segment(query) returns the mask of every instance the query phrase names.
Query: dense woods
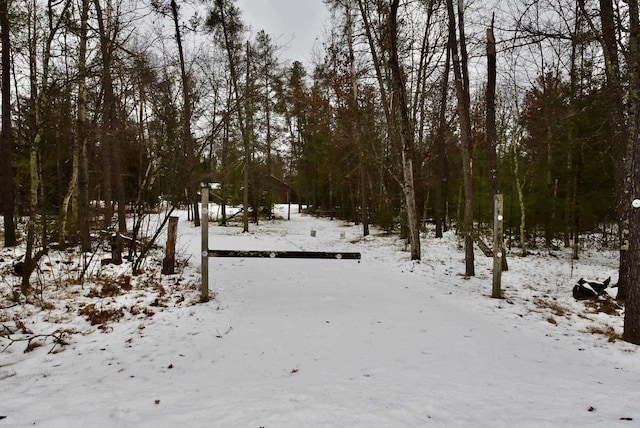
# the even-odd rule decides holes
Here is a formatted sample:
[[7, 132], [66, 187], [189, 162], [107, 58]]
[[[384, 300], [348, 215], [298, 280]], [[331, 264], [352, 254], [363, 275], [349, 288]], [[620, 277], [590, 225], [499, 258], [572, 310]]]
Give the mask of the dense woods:
[[[243, 205], [243, 228], [272, 216], [273, 203], [298, 202], [311, 212], [361, 223], [366, 236], [371, 224], [406, 237], [412, 260], [430, 257], [420, 251], [420, 239], [435, 239], [454, 227], [464, 246], [466, 275], [474, 275], [474, 242], [489, 240], [494, 194], [504, 194], [506, 243], [513, 256], [571, 246], [577, 259], [584, 239], [620, 248], [620, 298], [626, 299], [625, 340], [640, 344], [640, 213], [631, 204], [640, 193], [638, 128], [640, 124], [640, 29], [637, 0], [529, 0], [522, 2], [457, 0], [324, 0], [331, 17], [312, 64], [287, 60], [271, 34], [247, 26], [233, 0], [139, 2], [124, 0], [0, 0], [2, 119], [0, 162], [4, 246], [26, 245], [22, 292], [29, 293], [29, 277], [42, 251], [52, 244], [92, 250], [104, 232], [127, 238], [117, 244], [134, 259], [144, 213], [166, 201], [170, 207], [190, 206], [196, 223], [200, 183], [217, 183], [211, 197], [221, 205], [222, 223], [226, 223], [225, 205]], [[426, 223], [435, 223], [435, 234], [427, 233]]]

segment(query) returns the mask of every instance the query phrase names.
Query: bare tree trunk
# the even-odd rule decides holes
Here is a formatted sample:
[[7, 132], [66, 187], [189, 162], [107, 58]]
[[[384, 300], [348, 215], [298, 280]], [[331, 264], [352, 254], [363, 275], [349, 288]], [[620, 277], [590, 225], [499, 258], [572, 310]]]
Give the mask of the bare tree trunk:
[[435, 0], [429, 0], [424, 3], [427, 9], [423, 35], [420, 47], [420, 54], [416, 76], [415, 90], [413, 97], [413, 104], [411, 109], [412, 113], [411, 117], [414, 124], [418, 123], [416, 136], [418, 144], [422, 145], [424, 142], [424, 125], [427, 114], [425, 112], [425, 104], [428, 91], [426, 90], [427, 80], [427, 75], [429, 67], [427, 67], [430, 50], [430, 35], [432, 28], [432, 21], [435, 3]]
[[[572, 118], [568, 126], [569, 142], [569, 148], [567, 152], [566, 167], [567, 174], [566, 187], [566, 198], [564, 210], [564, 228], [563, 235], [565, 248], [569, 248], [571, 244], [570, 242], [571, 236], [571, 220], [572, 214], [575, 210], [577, 190], [576, 174], [573, 174], [574, 164], [573, 148], [574, 150], [575, 119]], [[570, 83], [571, 87], [570, 92], [572, 98], [570, 103], [571, 107], [575, 105], [573, 98], [576, 91], [576, 75], [575, 71], [576, 67], [575, 63], [576, 57], [576, 42], [572, 44]], [[557, 178], [555, 181], [553, 197], [553, 210], [550, 217], [551, 224], [555, 224], [558, 180]], [[575, 112], [570, 113], [575, 117]]]
[[399, 0], [391, 0], [388, 26], [389, 48], [389, 63], [392, 74], [392, 82], [398, 107], [394, 113], [399, 119], [399, 131], [402, 148], [403, 182], [403, 188], [407, 213], [411, 251], [411, 260], [421, 260], [420, 239], [420, 226], [417, 214], [413, 167], [413, 132], [410, 121], [408, 109], [404, 76], [399, 64], [397, 39], [398, 35], [397, 16]]
[[238, 80], [236, 59], [234, 57], [232, 44], [230, 38], [227, 19], [222, 0], [215, 3], [218, 7], [218, 12], [220, 19], [220, 24], [222, 28], [229, 66], [229, 71], [231, 79], [233, 92], [235, 97], [236, 107], [240, 131], [242, 136], [243, 144], [245, 151], [245, 193], [243, 197], [244, 210], [243, 215], [243, 232], [249, 232], [248, 211], [248, 166], [249, 160], [246, 153], [250, 150], [250, 137], [245, 126], [245, 113], [241, 101]]
[[58, 239], [59, 245], [64, 246], [66, 239], [66, 227], [70, 201], [76, 189], [78, 180], [79, 150], [77, 139], [74, 139], [72, 159], [72, 174], [70, 178], [68, 187], [62, 202], [59, 213], [59, 222]]
[[523, 189], [524, 187], [524, 182], [520, 179], [519, 172], [519, 159], [518, 161], [519, 152], [516, 146], [518, 142], [513, 140], [511, 149], [512, 149], [513, 166], [516, 188], [520, 210], [521, 218], [519, 230], [519, 238], [523, 257], [527, 256], [527, 248], [525, 232], [526, 218], [526, 214]]
[[[626, 198], [626, 206], [629, 213], [629, 246], [628, 251], [630, 260], [636, 261], [628, 265], [627, 292], [625, 304], [625, 311], [623, 339], [629, 342], [640, 345], [640, 264], [638, 260], [640, 256], [640, 209], [636, 201], [640, 201], [640, 51], [640, 20], [638, 6], [638, 0], [628, 0], [629, 10], [629, 67], [630, 99], [630, 118], [632, 130], [628, 147], [630, 186], [631, 195]], [[630, 199], [634, 199], [632, 205]]]
[[[113, 136], [115, 117], [115, 103], [112, 83], [111, 70], [111, 45], [109, 35], [104, 21], [103, 10], [99, 0], [93, 0], [96, 11], [100, 37], [100, 45], [102, 57], [102, 82], [104, 94], [103, 97], [103, 123], [101, 131], [102, 178], [104, 206], [104, 228], [110, 228], [113, 214], [113, 161], [114, 163], [112, 146], [114, 142]], [[110, 19], [108, 13], [106, 19]]]
[[58, 242], [60, 246], [65, 247], [66, 236], [67, 218], [69, 214], [69, 205], [72, 197], [76, 190], [78, 181], [79, 171], [79, 145], [78, 138], [74, 138], [72, 158], [72, 174], [70, 178], [68, 186], [60, 207], [59, 216]]
[[[47, 8], [48, 25], [47, 32], [42, 52], [42, 71], [41, 92], [38, 86], [38, 68], [37, 49], [38, 45], [37, 12], [37, 1], [32, 1], [28, 27], [29, 39], [30, 96], [31, 118], [31, 125], [32, 133], [30, 137], [29, 154], [29, 221], [27, 229], [27, 247], [25, 255], [25, 265], [23, 271], [22, 286], [25, 291], [29, 285], [29, 279], [32, 272], [35, 267], [33, 258], [33, 250], [35, 243], [35, 227], [37, 220], [38, 200], [40, 185], [40, 147], [43, 133], [42, 126], [41, 109], [47, 109], [49, 84], [49, 69], [51, 54], [51, 46], [62, 20], [55, 22], [54, 17], [53, 5], [50, 1]], [[59, 227], [64, 231], [67, 217], [61, 215], [59, 219]], [[61, 238], [57, 240], [64, 246], [64, 232], [61, 233]], [[64, 15], [70, 4], [66, 1], [62, 15]], [[63, 205], [68, 208], [68, 199], [63, 199]], [[59, 162], [62, 162], [59, 148], [57, 152]], [[63, 187], [59, 186], [58, 191]]]
[[187, 203], [193, 207], [193, 220], [196, 227], [200, 226], [200, 218], [198, 210], [198, 204], [196, 188], [197, 184], [195, 178], [195, 169], [196, 165], [193, 139], [191, 133], [191, 118], [192, 114], [191, 99], [191, 89], [189, 77], [187, 74], [182, 44], [181, 33], [178, 18], [178, 14], [177, 5], [175, 0], [171, 0], [170, 4], [175, 28], [175, 35], [178, 48], [182, 84], [183, 88], [183, 125], [182, 129], [183, 133], [183, 143], [186, 154], [186, 165], [184, 165], [184, 169], [186, 176], [186, 187]]
[[[383, 75], [381, 61], [377, 52], [376, 43], [372, 32], [367, 9], [367, 3], [362, 0], [358, 0], [358, 3], [366, 33], [367, 39], [370, 49], [381, 98], [381, 102], [389, 131], [393, 130], [393, 120], [391, 117], [387, 92], [385, 85], [385, 79]], [[395, 139], [395, 132], [390, 132], [390, 136]]]
[[[37, 5], [34, 0], [31, 5], [31, 11], [29, 19], [29, 52], [30, 84], [30, 99], [31, 117], [30, 117], [32, 133], [29, 143], [29, 221], [27, 227], [27, 234], [26, 249], [24, 257], [24, 265], [22, 273], [21, 288], [22, 293], [26, 295], [30, 286], [30, 276], [34, 269], [33, 262], [33, 254], [35, 242], [35, 227], [37, 219], [38, 189], [38, 147], [41, 141], [39, 109], [38, 75], [37, 64], [37, 28], [36, 24], [37, 9]], [[43, 72], [43, 89], [46, 90], [47, 84], [47, 77], [46, 70], [48, 69], [45, 65]]]
[[[497, 169], [497, 156], [496, 149], [497, 141], [496, 118], [495, 104], [496, 92], [496, 41], [494, 35], [494, 20], [492, 16], [491, 27], [487, 29], [487, 61], [488, 77], [486, 95], [486, 143], [488, 179], [491, 192], [491, 200], [494, 201], [496, 195], [500, 193]], [[501, 241], [502, 248], [498, 249], [494, 248], [494, 253], [501, 252], [503, 256], [500, 258], [502, 271], [508, 271], [508, 264], [506, 255], [506, 251], [503, 241]]]
[[[222, 161], [222, 175], [220, 187], [221, 197], [221, 219], [220, 223], [223, 227], [227, 225], [227, 217], [226, 213], [227, 199], [227, 186], [229, 179], [229, 143], [230, 145], [229, 136], [230, 121], [231, 119], [230, 114], [226, 114], [224, 121], [225, 121], [223, 129], [221, 163]], [[227, 106], [231, 106], [231, 91], [228, 91], [227, 100]]]
[[[551, 205], [551, 210], [555, 209], [554, 205], [554, 201], [552, 197], [553, 190], [552, 167], [552, 161], [553, 157], [552, 144], [554, 140], [551, 125], [553, 118], [549, 116], [549, 112], [547, 112], [545, 119], [547, 125], [546, 132], [546, 187], [545, 185], [547, 205]], [[548, 210], [545, 215], [544, 228], [545, 247], [550, 248], [551, 246], [555, 225], [552, 221], [551, 216]], [[546, 89], [546, 84], [543, 85]]]
[[[250, 179], [251, 145], [249, 134], [250, 112], [245, 106], [245, 119], [246, 128], [243, 134], [244, 157], [243, 168], [243, 183], [244, 187], [243, 192], [243, 204], [244, 208], [243, 215], [243, 232], [249, 232], [249, 191]], [[245, 95], [246, 99], [245, 102], [249, 103], [248, 97], [246, 96], [249, 92], [250, 55], [250, 46], [247, 40], [246, 47], [246, 86]]]
[[8, 13], [8, 0], [0, 0], [0, 42], [2, 53], [2, 74], [1, 78], [2, 100], [2, 125], [0, 147], [0, 158], [2, 173], [2, 198], [4, 225], [4, 247], [14, 247], [17, 243], [16, 230], [14, 218], [15, 204], [15, 191], [13, 167], [13, 160], [14, 146], [12, 133], [11, 112], [11, 56], [10, 29]]
[[[458, 0], [458, 29], [460, 37], [459, 42], [456, 35], [456, 25], [453, 4], [453, 0], [447, 0], [447, 6], [449, 18], [449, 47], [452, 53], [453, 65], [458, 106], [458, 113], [460, 125], [460, 133], [463, 170], [464, 196], [465, 203], [464, 216], [465, 270], [465, 276], [475, 276], [473, 241], [473, 190], [470, 104], [469, 83], [468, 75], [467, 56], [464, 26], [463, 1]], [[458, 41], [460, 45], [460, 55], [458, 51]]]
[[451, 58], [451, 51], [447, 48], [445, 67], [441, 87], [441, 96], [439, 110], [438, 128], [436, 142], [436, 172], [435, 195], [435, 206], [436, 238], [442, 238], [447, 226], [445, 218], [446, 217], [445, 210], [446, 212], [445, 204], [447, 192], [447, 163], [445, 135], [447, 127], [446, 115], [448, 95], [449, 78]]
[[580, 146], [578, 154], [578, 159], [576, 167], [575, 176], [572, 199], [573, 199], [573, 220], [574, 228], [573, 235], [572, 258], [574, 260], [579, 260], [579, 243], [580, 221], [580, 205], [578, 196], [580, 187], [582, 171], [582, 149]]
[[[614, 179], [616, 191], [619, 237], [621, 242], [618, 287], [618, 299], [624, 300], [627, 293], [627, 287], [632, 277], [630, 271], [633, 260], [629, 250], [629, 224], [630, 206], [628, 202], [629, 196], [629, 173], [630, 168], [628, 152], [628, 144], [632, 133], [625, 122], [626, 112], [623, 91], [622, 77], [619, 59], [616, 22], [612, 0], [600, 0], [600, 17], [602, 32], [599, 41], [602, 47], [605, 61], [607, 107], [608, 117], [612, 132], [612, 149], [614, 164]], [[583, 16], [595, 34], [599, 34], [585, 6], [585, 0], [578, 0], [579, 6]]]
[[78, 217], [82, 251], [86, 252], [91, 251], [91, 244], [89, 224], [89, 208], [87, 137], [86, 113], [87, 95], [86, 78], [87, 80], [87, 67], [86, 63], [87, 51], [88, 15], [90, 0], [82, 0], [82, 4], [80, 28], [80, 44], [78, 64], [78, 89], [77, 112], [77, 130], [76, 134], [79, 157], [78, 191], [79, 201]]
[[271, 178], [273, 174], [272, 147], [272, 131], [270, 89], [270, 64], [265, 64], [264, 74], [265, 82], [265, 94], [264, 101], [266, 133], [265, 137], [266, 141], [267, 159], [266, 158], [267, 168], [267, 178], [265, 186], [266, 188], [266, 202], [268, 213], [268, 218], [270, 221], [273, 217], [273, 190], [271, 184]]
[[[369, 46], [379, 91], [387, 129], [388, 146], [395, 149], [399, 147], [399, 136], [397, 115], [392, 114], [390, 99], [386, 85], [388, 81], [388, 69], [384, 68], [384, 51], [378, 54], [377, 47], [381, 42], [377, 41], [371, 27], [368, 8], [368, 2], [361, 0], [357, 0]], [[398, 182], [402, 187], [402, 181], [397, 177]]]
[[488, 76], [486, 94], [486, 143], [488, 180], [491, 192], [491, 196], [492, 200], [499, 192], [498, 183], [496, 145], [497, 141], [496, 120], [495, 104], [496, 88], [496, 41], [494, 35], [494, 23], [492, 18], [491, 27], [487, 29], [487, 62]]
[[[358, 90], [358, 85], [353, 44], [353, 28], [351, 8], [351, 4], [348, 0], [345, 4], [345, 11], [347, 23], [346, 26], [349, 57], [351, 88], [351, 107], [353, 118], [352, 136], [353, 142], [358, 146], [358, 164], [360, 179], [361, 218], [363, 230], [363, 236], [369, 236], [369, 230], [368, 201], [367, 182], [365, 148], [361, 138], [359, 111]], [[329, 207], [332, 211], [333, 206]]]

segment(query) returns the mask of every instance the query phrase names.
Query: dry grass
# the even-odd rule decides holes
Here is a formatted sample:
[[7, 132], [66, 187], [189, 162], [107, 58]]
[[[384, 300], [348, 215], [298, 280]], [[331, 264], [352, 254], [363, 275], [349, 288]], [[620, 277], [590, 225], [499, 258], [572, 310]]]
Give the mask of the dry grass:
[[560, 317], [564, 317], [570, 315], [571, 311], [567, 308], [562, 306], [554, 301], [545, 300], [540, 298], [534, 299], [534, 303], [538, 308], [551, 310], [555, 316]]
[[609, 342], [614, 342], [617, 340], [622, 340], [622, 335], [618, 334], [613, 327], [610, 326], [604, 327], [593, 326], [587, 329], [587, 333], [603, 335], [607, 337]]
[[621, 310], [623, 309], [613, 298], [607, 297], [609, 298], [594, 300], [589, 300], [585, 301], [585, 306], [588, 312], [593, 314], [600, 313], [604, 313], [610, 315], [619, 315]]

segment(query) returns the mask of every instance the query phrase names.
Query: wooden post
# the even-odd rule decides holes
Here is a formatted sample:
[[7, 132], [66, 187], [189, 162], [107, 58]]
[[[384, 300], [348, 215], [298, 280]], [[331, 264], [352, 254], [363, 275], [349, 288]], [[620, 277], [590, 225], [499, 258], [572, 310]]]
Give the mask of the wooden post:
[[119, 231], [116, 231], [112, 238], [112, 263], [116, 265], [122, 265], [122, 252], [124, 247], [124, 243], [121, 235]]
[[494, 197], [494, 231], [493, 254], [493, 279], [492, 298], [503, 298], [501, 287], [502, 261], [504, 257], [503, 232], [503, 194], [496, 194]]
[[201, 216], [201, 279], [201, 301], [205, 302], [209, 300], [208, 275], [208, 253], [209, 249], [208, 240], [208, 211], [209, 191], [208, 187], [201, 187], [201, 198], [202, 203]]
[[171, 216], [169, 220], [167, 232], [166, 253], [163, 262], [162, 274], [167, 275], [175, 273], [175, 249], [176, 245], [177, 233], [178, 222], [179, 218], [175, 216]]

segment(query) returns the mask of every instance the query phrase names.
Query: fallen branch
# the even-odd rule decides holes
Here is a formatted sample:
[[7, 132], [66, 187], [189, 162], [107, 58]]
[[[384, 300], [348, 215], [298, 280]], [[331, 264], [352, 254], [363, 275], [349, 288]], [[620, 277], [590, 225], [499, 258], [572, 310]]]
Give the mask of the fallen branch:
[[75, 333], [75, 331], [68, 329], [60, 329], [48, 334], [31, 334], [15, 338], [10, 336], [14, 333], [5, 325], [3, 325], [5, 332], [0, 333], [0, 337], [10, 341], [0, 352], [3, 352], [15, 343], [23, 342], [27, 342], [27, 346], [24, 351], [25, 353], [29, 352], [35, 348], [33, 340], [43, 338], [53, 338], [54, 345], [48, 352], [50, 355], [58, 345], [63, 346], [68, 345], [66, 338], [71, 334]]

